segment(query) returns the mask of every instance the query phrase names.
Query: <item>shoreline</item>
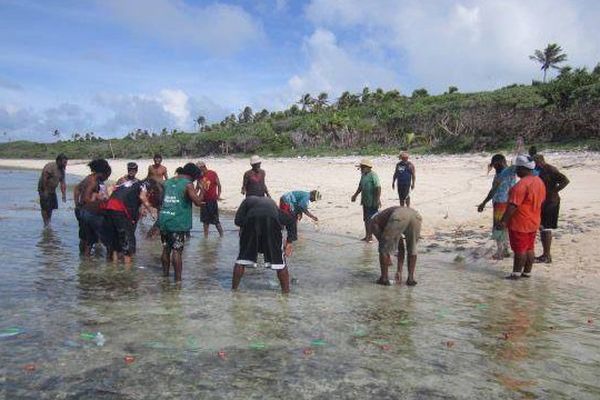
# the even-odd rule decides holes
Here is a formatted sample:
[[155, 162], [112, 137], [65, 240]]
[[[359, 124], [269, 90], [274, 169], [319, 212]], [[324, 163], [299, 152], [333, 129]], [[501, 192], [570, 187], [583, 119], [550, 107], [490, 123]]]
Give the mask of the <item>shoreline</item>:
[[[496, 265], [504, 272], [510, 271], [512, 260], [494, 261], [490, 259], [495, 243], [490, 239], [491, 221], [491, 207], [478, 214], [476, 207], [489, 191], [493, 174], [486, 173], [490, 155], [480, 153], [455, 155], [415, 155], [410, 157], [416, 168], [416, 190], [411, 194], [412, 206], [423, 215], [422, 240], [420, 244], [420, 254], [431, 252], [449, 253], [459, 262], [477, 263], [484, 262]], [[554, 264], [535, 264], [534, 275], [538, 274], [589, 286], [600, 287], [600, 275], [597, 271], [600, 248], [592, 243], [595, 236], [600, 234], [600, 187], [589, 183], [600, 182], [600, 153], [585, 152], [545, 152], [546, 161], [560, 169], [572, 182], [562, 193], [561, 214], [553, 245]], [[358, 240], [363, 233], [362, 210], [358, 203], [349, 202], [359, 181], [359, 173], [354, 166], [361, 157], [357, 156], [324, 157], [264, 158], [262, 168], [267, 172], [266, 183], [275, 201], [288, 190], [321, 190], [323, 200], [311, 204], [310, 210], [321, 219], [317, 225], [305, 217], [299, 224], [300, 231], [329, 233], [357, 239], [357, 246], [363, 245]], [[220, 204], [221, 211], [228, 214], [235, 211], [243, 198], [240, 192], [242, 176], [249, 167], [248, 158], [226, 157], [208, 157], [201, 160], [218, 173], [223, 189], [223, 200]], [[382, 186], [382, 208], [398, 204], [397, 193], [391, 189], [393, 170], [398, 158], [391, 156], [371, 157]], [[49, 160], [0, 159], [0, 168], [40, 170]], [[89, 172], [85, 160], [69, 160], [67, 175], [86, 176]], [[113, 182], [126, 173], [126, 164], [130, 159], [108, 160], [114, 170], [111, 178]], [[171, 174], [175, 168], [195, 159], [167, 159], [162, 162]], [[138, 177], [144, 177], [151, 160], [136, 160], [139, 166]], [[538, 239], [536, 246], [537, 254], [542, 250]]]

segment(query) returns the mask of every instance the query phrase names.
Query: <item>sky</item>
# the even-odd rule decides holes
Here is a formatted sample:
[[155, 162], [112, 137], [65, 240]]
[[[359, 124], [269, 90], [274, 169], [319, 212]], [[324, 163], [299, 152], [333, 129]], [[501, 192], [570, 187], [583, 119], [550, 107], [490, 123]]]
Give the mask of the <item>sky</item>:
[[600, 1], [594, 0], [284, 0], [211, 1], [191, 0], [0, 0], [0, 141], [15, 140], [54, 141], [53, 132], [58, 129], [63, 140], [77, 133], [93, 132], [103, 137], [121, 137], [138, 128], [157, 132], [164, 128], [192, 131], [200, 114], [211, 124], [250, 105], [254, 111], [286, 109], [305, 93], [317, 94], [326, 91], [333, 100], [344, 91], [359, 92], [363, 87], [393, 89], [408, 95], [416, 88], [425, 88], [432, 94], [444, 92], [451, 85], [464, 92], [494, 89], [513, 83], [528, 83], [542, 77], [538, 66], [527, 56], [551, 43], [559, 43], [568, 55], [568, 65], [594, 67], [600, 60]]

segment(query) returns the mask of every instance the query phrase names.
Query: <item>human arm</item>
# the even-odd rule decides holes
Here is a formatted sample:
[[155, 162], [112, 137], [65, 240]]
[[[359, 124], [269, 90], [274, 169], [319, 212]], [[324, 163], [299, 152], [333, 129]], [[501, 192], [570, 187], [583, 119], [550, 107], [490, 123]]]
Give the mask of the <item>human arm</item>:
[[73, 189], [73, 197], [74, 203], [76, 207], [79, 205], [80, 191], [80, 183], [76, 185], [75, 185]]
[[240, 205], [237, 210], [234, 219], [234, 224], [239, 227], [241, 227], [244, 223], [246, 218], [247, 210], [247, 202], [245, 199]]
[[498, 180], [494, 180], [492, 187], [488, 193], [486, 197], [481, 204], [478, 205], [478, 212], [482, 212], [485, 208], [486, 204], [493, 198], [498, 189], [500, 185], [500, 183]]
[[410, 168], [412, 178], [411, 189], [413, 190], [415, 189], [416, 179], [416, 169], [414, 165], [415, 164], [410, 163], [409, 166], [409, 170]]
[[375, 194], [374, 198], [376, 201], [376, 205], [377, 203], [378, 207], [381, 207], [382, 203], [381, 202], [381, 186], [377, 186], [376, 188], [375, 186]]
[[266, 184], [266, 172], [263, 171], [263, 180], [265, 191], [266, 196], [270, 198], [271, 197]]
[[167, 168], [163, 166], [163, 173], [162, 175], [165, 181], [166, 180], [168, 179], [168, 173]]
[[317, 222], [318, 221], [318, 217], [317, 217], [313, 214], [307, 210], [303, 210], [303, 213], [313, 220], [313, 221]]
[[64, 178], [63, 178], [60, 183], [60, 188], [62, 195], [62, 199], [63, 203], [66, 202], [66, 191], [67, 187]]
[[193, 204], [197, 206], [201, 206], [203, 201], [203, 197], [202, 192], [200, 195], [197, 193], [193, 183], [191, 181], [190, 183], [186, 185], [186, 193], [188, 197], [192, 202]]
[[395, 168], [395, 169], [392, 180], [392, 189], [395, 189], [395, 184], [397, 180], [398, 176], [398, 164]]
[[221, 200], [222, 187], [219, 179], [217, 175], [216, 177], [217, 191], [217, 200]]
[[568, 178], [557, 170], [556, 173], [556, 191], [559, 192], [563, 190], [570, 182]]
[[361, 189], [360, 183], [355, 193], [352, 195], [351, 200], [353, 202], [355, 202], [358, 195], [362, 192], [362, 187]]
[[246, 194], [246, 190], [248, 179], [248, 174], [246, 171], [243, 176], [243, 180], [241, 190], [241, 194], [244, 195]]
[[517, 205], [513, 204], [514, 203], [509, 203], [500, 222], [498, 224], [497, 229], [502, 230], [506, 228], [509, 222], [513, 216], [517, 209]]

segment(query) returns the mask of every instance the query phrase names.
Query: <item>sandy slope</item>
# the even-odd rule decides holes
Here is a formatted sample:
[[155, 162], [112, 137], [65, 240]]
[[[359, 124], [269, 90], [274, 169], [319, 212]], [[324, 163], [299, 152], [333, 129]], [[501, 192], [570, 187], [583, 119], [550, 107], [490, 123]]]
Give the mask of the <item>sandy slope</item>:
[[[459, 254], [470, 259], [488, 260], [494, 244], [489, 238], [491, 210], [478, 214], [475, 207], [485, 196], [490, 187], [492, 176], [486, 174], [489, 155], [463, 155], [459, 156], [425, 156], [412, 158], [417, 170], [417, 187], [412, 195], [413, 205], [424, 217], [422, 250], [441, 251]], [[551, 267], [539, 266], [533, 272], [590, 284], [600, 282], [597, 268], [600, 263], [600, 247], [597, 243], [600, 231], [600, 155], [596, 153], [546, 153], [547, 161], [562, 170], [570, 179], [572, 183], [563, 191], [560, 228], [556, 233], [553, 255], [555, 260]], [[358, 159], [351, 157], [318, 158], [274, 158], [265, 160], [263, 167], [267, 172], [267, 184], [273, 197], [277, 198], [287, 190], [319, 188], [324, 198], [310, 207], [321, 220], [316, 226], [307, 218], [300, 224], [305, 233], [315, 229], [359, 239], [362, 232], [361, 207], [349, 200], [359, 180], [359, 172], [353, 167]], [[242, 199], [240, 191], [242, 173], [249, 168], [247, 158], [206, 158], [205, 163], [219, 174], [223, 187], [222, 210], [234, 211]], [[391, 157], [378, 157], [373, 160], [383, 186], [383, 207], [397, 205], [397, 193], [391, 189], [391, 179], [396, 159]], [[41, 169], [46, 161], [34, 160], [0, 160], [0, 166]], [[89, 172], [84, 161], [70, 160], [67, 173], [84, 176]], [[126, 173], [126, 160], [112, 160], [113, 180]], [[170, 173], [189, 160], [169, 159], [164, 162]], [[138, 160], [141, 177], [152, 160]], [[508, 271], [510, 267], [510, 260], [498, 262], [498, 267]], [[364, 245], [357, 241], [357, 246]]]

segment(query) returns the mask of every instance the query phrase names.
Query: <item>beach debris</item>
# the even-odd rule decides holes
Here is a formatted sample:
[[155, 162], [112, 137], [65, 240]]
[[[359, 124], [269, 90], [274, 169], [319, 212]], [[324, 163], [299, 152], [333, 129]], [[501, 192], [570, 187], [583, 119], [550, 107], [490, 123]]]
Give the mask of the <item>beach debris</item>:
[[410, 324], [410, 320], [405, 318], [404, 318], [397, 322], [401, 325], [406, 325]]
[[306, 356], [310, 356], [314, 354], [314, 350], [312, 348], [308, 347], [303, 349], [303, 354]]
[[382, 344], [379, 346], [381, 350], [385, 351], [389, 351], [391, 349], [391, 345], [387, 344]]
[[106, 339], [104, 335], [100, 332], [93, 333], [87, 332], [83, 332], [81, 333], [80, 334], [80, 338], [86, 340], [93, 341], [98, 347], [102, 347], [106, 343]]
[[31, 363], [30, 363], [23, 366], [23, 369], [28, 372], [33, 372], [37, 370], [37, 366], [35, 364]]
[[455, 342], [451, 340], [450, 340], [443, 342], [446, 346], [448, 348], [452, 348], [455, 344]]
[[363, 337], [367, 335], [367, 332], [363, 329], [358, 328], [360, 329], [355, 329], [353, 333], [352, 332], [352, 336], [357, 337]]
[[593, 324], [593, 322], [592, 318], [588, 318], [587, 323], [589, 324]]
[[227, 359], [227, 353], [224, 351], [222, 350], [217, 352], [217, 355], [220, 359], [225, 360]]
[[4, 338], [16, 336], [25, 332], [25, 330], [21, 328], [17, 327], [8, 327], [10, 328], [5, 328], [1, 330], [0, 331], [0, 338]]
[[124, 358], [124, 362], [129, 365], [135, 362], [135, 357], [131, 355], [126, 355]]
[[266, 344], [263, 342], [252, 342], [254, 343], [250, 343], [249, 347], [251, 348], [249, 349], [257, 350], [264, 349], [266, 348]]
[[316, 338], [318, 339], [313, 339], [311, 342], [311, 346], [314, 346], [319, 347], [327, 345], [327, 343], [324, 339], [320, 338]]
[[503, 332], [502, 337], [505, 340], [509, 340], [509, 339], [511, 336], [512, 335], [508, 332]]
[[475, 307], [476, 309], [483, 310], [488, 308], [488, 305], [483, 303], [478, 303], [480, 304], [476, 304]]

